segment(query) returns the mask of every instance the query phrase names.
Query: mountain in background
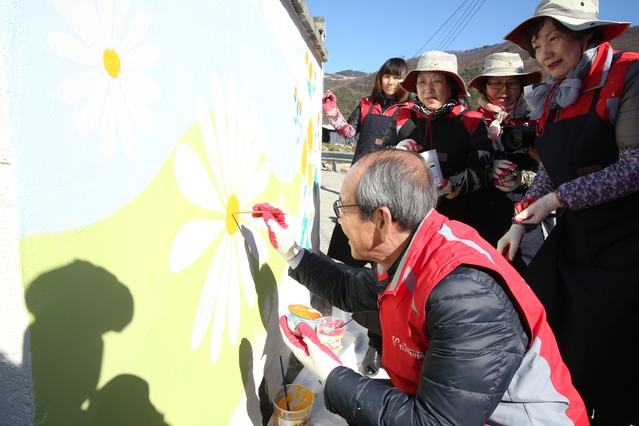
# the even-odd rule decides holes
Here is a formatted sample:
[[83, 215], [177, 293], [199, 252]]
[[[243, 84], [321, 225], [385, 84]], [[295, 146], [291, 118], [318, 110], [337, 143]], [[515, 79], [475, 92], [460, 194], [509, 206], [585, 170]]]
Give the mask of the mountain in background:
[[[357, 106], [361, 99], [371, 94], [376, 72], [372, 73], [366, 73], [358, 71], [349, 70], [331, 74], [324, 74], [324, 91], [329, 90], [337, 95], [339, 109], [346, 119]], [[522, 49], [510, 42], [505, 42], [464, 51], [449, 51], [457, 56], [459, 73], [466, 83], [470, 82], [472, 78], [481, 73], [484, 60], [490, 54], [500, 52], [511, 52], [518, 53], [523, 60], [526, 71], [543, 71], [542, 67]], [[639, 26], [632, 26], [624, 34], [611, 42], [613, 49], [639, 52]], [[470, 88], [471, 96], [469, 100], [472, 109], [477, 108], [478, 92]], [[409, 69], [416, 68], [419, 58], [418, 57], [407, 60]], [[325, 115], [323, 123], [327, 123]]]

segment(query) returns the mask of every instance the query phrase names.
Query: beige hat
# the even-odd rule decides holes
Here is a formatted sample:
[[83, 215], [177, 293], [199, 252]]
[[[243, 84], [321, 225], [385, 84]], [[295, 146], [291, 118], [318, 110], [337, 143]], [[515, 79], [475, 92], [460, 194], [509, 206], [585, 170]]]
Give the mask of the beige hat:
[[416, 92], [416, 82], [418, 74], [425, 71], [445, 74], [450, 76], [456, 81], [460, 88], [459, 92], [455, 95], [462, 96], [469, 96], [467, 92], [466, 86], [463, 80], [458, 74], [457, 59], [455, 55], [439, 51], [428, 51], [421, 56], [416, 69], [410, 71], [400, 83], [403, 88], [410, 92]]
[[568, 28], [574, 31], [580, 31], [595, 27], [599, 27], [605, 41], [609, 41], [619, 36], [625, 32], [630, 25], [630, 22], [622, 22], [598, 20], [597, 17], [599, 10], [598, 0], [542, 0], [537, 7], [532, 18], [526, 19], [503, 38], [510, 41], [528, 51], [528, 45], [525, 32], [533, 21], [547, 17], [553, 18], [560, 22]]
[[541, 80], [542, 75], [540, 71], [528, 72], [524, 72], [524, 65], [519, 53], [501, 52], [492, 54], [487, 56], [484, 63], [482, 73], [472, 79], [468, 86], [480, 90], [480, 83], [483, 77], [524, 76], [524, 86], [535, 84]]

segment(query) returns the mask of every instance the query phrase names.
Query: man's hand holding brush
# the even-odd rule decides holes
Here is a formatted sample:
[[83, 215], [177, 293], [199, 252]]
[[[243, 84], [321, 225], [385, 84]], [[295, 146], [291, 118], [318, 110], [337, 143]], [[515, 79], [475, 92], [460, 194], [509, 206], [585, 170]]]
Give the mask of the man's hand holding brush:
[[272, 245], [287, 262], [293, 260], [302, 249], [295, 241], [295, 235], [293, 223], [293, 218], [283, 210], [273, 205], [266, 203], [261, 203], [253, 206], [253, 212], [252, 216], [255, 218], [262, 217], [268, 229], [269, 239]]

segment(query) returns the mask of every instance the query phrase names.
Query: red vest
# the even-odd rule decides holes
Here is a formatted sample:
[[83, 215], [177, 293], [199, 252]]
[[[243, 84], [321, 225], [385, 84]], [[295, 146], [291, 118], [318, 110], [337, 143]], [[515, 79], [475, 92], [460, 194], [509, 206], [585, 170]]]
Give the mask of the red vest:
[[392, 105], [382, 112], [382, 108], [380, 103], [375, 101], [372, 96], [364, 97], [360, 102], [360, 112], [359, 124], [363, 123], [364, 119], [369, 112], [376, 115], [393, 116], [398, 108], [408, 107], [412, 106], [412, 102], [408, 101], [398, 102]]
[[[571, 402], [566, 414], [570, 418], [572, 412], [577, 419], [585, 411], [581, 399], [572, 385], [568, 371], [560, 356], [554, 336], [547, 323], [544, 308], [529, 287], [506, 260], [471, 228], [456, 221], [450, 221], [444, 216], [433, 210], [423, 222], [415, 235], [386, 291], [379, 297], [380, 317], [383, 333], [383, 350], [382, 361], [385, 369], [397, 389], [410, 394], [416, 394], [423, 361], [429, 345], [428, 325], [426, 321], [426, 302], [433, 288], [448, 274], [461, 265], [477, 266], [495, 271], [504, 279], [511, 301], [522, 317], [524, 329], [531, 338], [528, 350], [535, 342], [541, 349], [530, 356], [541, 356], [550, 367], [549, 381], [556, 390]], [[520, 386], [534, 386], [534, 383], [521, 383]]]
[[[614, 51], [609, 43], [603, 43], [599, 48], [590, 73], [583, 82], [580, 96], [573, 104], [563, 109], [557, 107], [558, 113], [553, 117], [553, 121], [584, 115], [588, 113], [597, 88], [602, 87], [596, 107], [597, 115], [604, 120], [614, 124], [620, 100], [623, 93], [625, 76], [630, 66], [639, 59], [639, 53]], [[549, 111], [546, 110], [538, 123], [538, 133], [542, 132]], [[616, 56], [613, 66], [608, 70], [604, 66], [610, 54]], [[610, 111], [610, 105], [615, 105], [614, 111]]]

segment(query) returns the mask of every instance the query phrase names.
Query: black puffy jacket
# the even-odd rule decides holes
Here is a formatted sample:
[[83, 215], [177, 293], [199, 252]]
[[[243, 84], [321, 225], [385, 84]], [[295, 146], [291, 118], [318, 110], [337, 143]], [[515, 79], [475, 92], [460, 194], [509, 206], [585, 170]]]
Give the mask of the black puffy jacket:
[[[333, 370], [326, 380], [324, 392], [326, 409], [345, 418], [349, 424], [366, 425], [482, 425], [499, 404], [510, 381], [520, 365], [529, 339], [521, 326], [518, 314], [506, 293], [493, 277], [482, 271], [461, 265], [437, 285], [429, 296], [426, 306], [429, 324], [437, 324], [437, 328], [429, 329], [431, 344], [421, 372], [421, 382], [433, 384], [420, 387], [422, 394], [410, 395], [361, 375], [346, 367], [339, 367]], [[290, 276], [307, 287], [312, 292], [344, 311], [353, 312], [377, 310], [378, 292], [383, 292], [387, 283], [378, 283], [376, 271], [365, 268], [357, 274], [345, 271], [317, 255], [306, 252], [298, 266], [289, 272]], [[450, 335], [450, 329], [443, 333], [447, 323], [450, 328], [463, 324], [467, 329], [459, 333], [468, 333], [468, 324], [477, 329], [472, 333], [482, 351], [469, 358], [467, 348], [456, 347], [456, 340], [449, 338], [438, 340], [438, 336]], [[437, 353], [459, 353], [458, 362], [466, 366], [462, 374], [450, 374], [459, 368], [454, 357], [446, 357], [446, 361], [437, 360]], [[477, 395], [464, 390], [482, 388], [483, 404], [475, 404]], [[465, 405], [452, 407], [446, 400], [467, 401]], [[450, 381], [450, 386], [438, 386], [442, 382]], [[437, 407], [427, 401], [440, 401]], [[453, 318], [449, 315], [452, 311], [459, 313]], [[498, 382], [490, 377], [499, 377]], [[457, 393], [452, 398], [450, 392]]]

